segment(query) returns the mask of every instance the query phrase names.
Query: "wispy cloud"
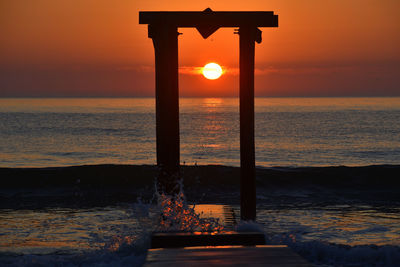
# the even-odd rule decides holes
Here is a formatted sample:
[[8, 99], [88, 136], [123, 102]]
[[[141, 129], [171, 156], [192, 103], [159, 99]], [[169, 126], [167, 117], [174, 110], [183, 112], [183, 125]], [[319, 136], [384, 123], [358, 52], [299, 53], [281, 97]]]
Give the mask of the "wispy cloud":
[[180, 74], [189, 75], [198, 75], [202, 73], [202, 67], [183, 66], [181, 67], [179, 67], [179, 72]]
[[[351, 72], [366, 68], [366, 66], [359, 66], [356, 64], [346, 64], [342, 65], [338, 65], [334, 66], [330, 65], [293, 65], [275, 66], [255, 67], [255, 75], [262, 76], [274, 74], [289, 75], [309, 75], [328, 74], [348, 72]], [[146, 65], [134, 66], [121, 66], [117, 67], [117, 71], [133, 71], [141, 73], [154, 73], [155, 71], [154, 66]], [[179, 74], [186, 75], [201, 75], [203, 66], [180, 66], [179, 69]], [[223, 70], [223, 75], [239, 76], [239, 68], [226, 66], [221, 66]]]
[[[120, 71], [132, 71], [149, 73], [153, 73], [156, 71], [155, 70], [154, 66], [142, 65], [140, 66], [122, 66], [118, 67], [119, 72]], [[179, 74], [186, 75], [201, 75], [203, 67], [201, 66], [182, 66], [180, 67], [179, 68]], [[235, 76], [239, 75], [239, 68], [225, 66], [221, 66], [224, 75], [230, 75]], [[267, 67], [269, 68], [259, 69], [260, 68], [255, 69], [255, 74], [258, 75], [263, 75], [276, 72], [280, 72], [281, 71], [277, 69], [272, 67]]]
[[[201, 75], [203, 67], [189, 66], [181, 66], [183, 67], [179, 67], [179, 72], [180, 74], [189, 75]], [[224, 75], [238, 75], [238, 73], [239, 73], [237, 69], [224, 66], [221, 66]]]

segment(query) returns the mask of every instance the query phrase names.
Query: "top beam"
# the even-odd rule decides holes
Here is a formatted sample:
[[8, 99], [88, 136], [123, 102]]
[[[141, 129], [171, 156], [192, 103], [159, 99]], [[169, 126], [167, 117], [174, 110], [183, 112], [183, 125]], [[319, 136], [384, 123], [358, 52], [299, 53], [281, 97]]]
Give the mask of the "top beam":
[[157, 11], [159, 12], [147, 11], [139, 12], [139, 24], [150, 24], [154, 25], [161, 24], [166, 24], [177, 27], [196, 27], [204, 25], [211, 25], [219, 27], [239, 27], [243, 26], [266, 27], [278, 27], [278, 15], [274, 15], [274, 11], [257, 11], [243, 12], [215, 11], [187, 12], [185, 11], [179, 12]]

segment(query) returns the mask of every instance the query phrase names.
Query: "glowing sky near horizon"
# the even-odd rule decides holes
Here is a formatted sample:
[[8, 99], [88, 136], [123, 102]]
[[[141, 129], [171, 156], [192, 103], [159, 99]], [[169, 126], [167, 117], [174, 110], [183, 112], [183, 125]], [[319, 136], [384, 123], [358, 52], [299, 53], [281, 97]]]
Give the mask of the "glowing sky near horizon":
[[[210, 6], [214, 10], [236, 10], [273, 11], [279, 15], [279, 28], [263, 28], [263, 42], [256, 45], [256, 96], [341, 96], [400, 95], [400, 17], [398, 13], [400, 2], [395, 0], [320, 1], [316, 0], [298, 1], [294, 0], [272, 1], [251, 0], [247, 1], [204, 1], [200, 2], [140, 0], [136, 1], [120, 0], [111, 2], [104, 0], [35, 0], [0, 1], [0, 97], [11, 96], [154, 96], [154, 53], [151, 39], [147, 39], [147, 26], [138, 24], [138, 12], [156, 10], [189, 10], [200, 11]], [[236, 96], [238, 92], [238, 36], [233, 34], [233, 29], [220, 29], [205, 41], [195, 29], [179, 29], [184, 34], [179, 37], [180, 90], [181, 96]], [[224, 75], [213, 81], [204, 79], [197, 70], [209, 62], [217, 62], [224, 67]]]

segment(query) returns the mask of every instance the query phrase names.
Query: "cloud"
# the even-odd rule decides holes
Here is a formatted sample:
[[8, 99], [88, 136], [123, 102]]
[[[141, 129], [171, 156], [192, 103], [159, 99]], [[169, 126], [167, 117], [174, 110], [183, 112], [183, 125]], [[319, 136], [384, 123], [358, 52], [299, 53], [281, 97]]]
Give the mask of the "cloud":
[[[307, 74], [329, 72], [352, 69], [349, 67], [346, 68], [342, 67], [288, 67], [279, 67], [269, 66], [264, 68], [255, 68], [255, 75], [266, 75], [275, 73], [288, 74]], [[117, 67], [117, 70], [122, 71], [132, 71], [144, 73], [154, 73], [155, 69], [154, 66], [144, 65], [139, 66], [121, 66]], [[179, 69], [179, 74], [186, 75], [201, 75], [203, 67], [197, 66], [180, 66]], [[239, 76], [239, 68], [235, 67], [221, 66], [223, 70], [223, 74], [226, 75]]]
[[181, 67], [179, 67], [179, 73], [185, 75], [200, 75], [202, 72], [202, 67], [183, 66]]
[[[189, 66], [181, 66], [183, 67], [179, 67], [179, 73], [185, 75], [201, 75], [203, 67]], [[232, 68], [225, 66], [221, 66], [224, 75], [238, 75], [239, 73], [238, 69], [236, 68]]]
[[[27, 64], [11, 66], [0, 62], [0, 97], [77, 96], [154, 96], [154, 66], [150, 64], [97, 64], [69, 64], [49, 65], [41, 64], [31, 65]], [[261, 96], [393, 96], [399, 96], [400, 66], [400, 61], [382, 61], [380, 62], [331, 62], [309, 63], [300, 62], [273, 64], [264, 65], [260, 63], [256, 65], [255, 73], [256, 95]], [[238, 88], [238, 79], [239, 71], [237, 67], [222, 66], [226, 78], [211, 82], [200, 76], [202, 67], [194, 66], [181, 66], [179, 70], [180, 76], [180, 90], [184, 96], [233, 96], [231, 92]]]

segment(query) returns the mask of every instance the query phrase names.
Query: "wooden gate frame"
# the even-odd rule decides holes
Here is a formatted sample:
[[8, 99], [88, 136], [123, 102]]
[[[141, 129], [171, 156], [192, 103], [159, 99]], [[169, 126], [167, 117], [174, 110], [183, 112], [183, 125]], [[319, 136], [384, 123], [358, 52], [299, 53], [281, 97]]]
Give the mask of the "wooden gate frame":
[[159, 189], [168, 194], [173, 194], [179, 177], [180, 155], [179, 120], [179, 96], [178, 73], [178, 27], [195, 27], [205, 39], [221, 27], [233, 27], [238, 28], [240, 52], [239, 60], [240, 70], [240, 169], [241, 220], [256, 220], [255, 154], [254, 131], [254, 74], [255, 42], [261, 43], [261, 32], [257, 27], [278, 27], [278, 16], [271, 11], [257, 12], [233, 12], [223, 11], [215, 12], [208, 8], [201, 12], [139, 12], [139, 24], [148, 24], [148, 37], [152, 38], [155, 52], [156, 104], [156, 132], [157, 164], [160, 169], [158, 176]]

